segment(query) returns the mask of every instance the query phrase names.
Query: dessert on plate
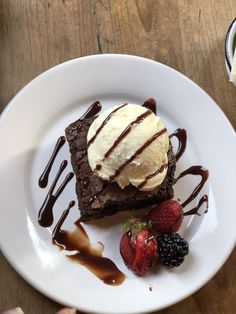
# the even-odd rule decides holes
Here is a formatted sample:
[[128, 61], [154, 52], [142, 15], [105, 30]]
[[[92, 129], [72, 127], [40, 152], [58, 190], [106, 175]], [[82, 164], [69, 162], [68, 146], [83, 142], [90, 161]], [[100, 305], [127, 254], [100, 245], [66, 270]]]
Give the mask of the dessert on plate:
[[[142, 105], [130, 104], [126, 103], [106, 110], [98, 115], [102, 107], [98, 101], [92, 104], [81, 118], [71, 124], [66, 128], [65, 133], [70, 149], [73, 172], [68, 173], [60, 186], [56, 189], [57, 182], [68, 164], [67, 159], [62, 162], [40, 209], [38, 217], [39, 224], [43, 227], [50, 227], [53, 222], [53, 207], [57, 199], [75, 174], [76, 178], [76, 191], [78, 199], [80, 212], [80, 219], [75, 222], [76, 228], [74, 232], [70, 232], [61, 228], [70, 210], [75, 204], [74, 200], [70, 202], [68, 207], [64, 210], [53, 231], [52, 242], [61, 249], [75, 252], [67, 257], [81, 264], [86, 267], [105, 283], [115, 285], [121, 284], [126, 277], [109, 258], [103, 257], [102, 253], [104, 246], [98, 251], [92, 249], [88, 235], [80, 223], [114, 214], [119, 211], [146, 208], [145, 216], [129, 218], [123, 225], [123, 233], [120, 239], [120, 253], [127, 267], [136, 274], [142, 276], [159, 263], [169, 267], [179, 267], [184, 261], [189, 252], [189, 243], [177, 233], [186, 215], [200, 215], [199, 208], [206, 202], [205, 214], [208, 207], [208, 195], [204, 194], [198, 201], [196, 206], [187, 211], [183, 209], [198, 196], [209, 176], [208, 170], [201, 166], [197, 165], [188, 168], [175, 177], [176, 164], [185, 151], [187, 140], [186, 130], [180, 128], [169, 135], [165, 126], [161, 120], [156, 114], [156, 104], [154, 99], [149, 99]], [[180, 199], [174, 200], [173, 185], [187, 175], [200, 176], [200, 181], [186, 200], [180, 203]], [[38, 182], [39, 186], [43, 188], [47, 187], [49, 175], [55, 159], [58, 153], [65, 142], [65, 136], [60, 136], [51, 156]], [[178, 141], [178, 147], [175, 154], [170, 140], [174, 136]]]
[[137, 209], [149, 206], [165, 200], [172, 199], [174, 195], [173, 189], [175, 166], [175, 158], [166, 128], [158, 115], [148, 108], [153, 108], [154, 100], [146, 101], [143, 106], [139, 105], [126, 103], [109, 109], [96, 116], [81, 118], [68, 126], [65, 131], [66, 136], [70, 149], [72, 166], [76, 177], [76, 190], [81, 216], [80, 221], [86, 221], [111, 215], [119, 211]]

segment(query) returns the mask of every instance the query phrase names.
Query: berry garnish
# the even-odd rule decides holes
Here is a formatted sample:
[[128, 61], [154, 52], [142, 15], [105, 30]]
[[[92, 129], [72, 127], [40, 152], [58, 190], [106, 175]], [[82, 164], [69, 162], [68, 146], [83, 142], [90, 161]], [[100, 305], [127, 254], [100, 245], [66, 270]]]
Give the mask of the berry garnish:
[[148, 229], [148, 223], [140, 221], [139, 219], [132, 219], [124, 224], [124, 230], [125, 232], [122, 236], [120, 243], [120, 252], [123, 259], [125, 263], [132, 271], [138, 275], [142, 275], [150, 269], [154, 264], [156, 260], [158, 248], [156, 240], [152, 234]]
[[183, 263], [185, 257], [189, 252], [189, 246], [188, 242], [181, 237], [178, 233], [163, 233], [157, 236], [159, 258], [163, 264], [169, 267], [177, 267]]
[[157, 233], [174, 232], [178, 231], [181, 225], [183, 218], [183, 211], [182, 207], [178, 201], [172, 200], [168, 200], [160, 203], [154, 206], [151, 210], [148, 215], [148, 219], [152, 222], [152, 227]]

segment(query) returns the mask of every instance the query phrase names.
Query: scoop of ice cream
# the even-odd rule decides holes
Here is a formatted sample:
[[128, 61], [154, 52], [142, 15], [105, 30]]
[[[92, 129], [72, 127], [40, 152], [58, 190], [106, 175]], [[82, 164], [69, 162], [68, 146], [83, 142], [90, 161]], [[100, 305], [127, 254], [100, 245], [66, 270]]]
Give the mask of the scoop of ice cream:
[[101, 179], [109, 181], [117, 182], [122, 189], [130, 184], [143, 191], [148, 191], [152, 190], [161, 184], [166, 175], [168, 164], [167, 152], [169, 147], [169, 139], [166, 128], [158, 116], [148, 109], [142, 106], [134, 104], [125, 104], [108, 109], [99, 115], [90, 126], [87, 137], [88, 149], [88, 160], [91, 168]]

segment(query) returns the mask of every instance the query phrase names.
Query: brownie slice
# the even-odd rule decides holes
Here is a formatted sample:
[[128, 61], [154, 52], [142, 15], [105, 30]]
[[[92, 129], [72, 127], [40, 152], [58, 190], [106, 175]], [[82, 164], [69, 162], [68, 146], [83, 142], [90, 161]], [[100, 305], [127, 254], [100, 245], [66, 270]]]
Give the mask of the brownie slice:
[[151, 191], [141, 191], [131, 185], [123, 189], [121, 189], [117, 183], [104, 181], [94, 174], [89, 165], [87, 155], [87, 133], [91, 124], [96, 117], [92, 117], [92, 118], [75, 121], [66, 128], [65, 133], [70, 149], [72, 166], [76, 177], [76, 189], [81, 215], [81, 221], [88, 221], [88, 220], [101, 218], [108, 215], [111, 215], [119, 211], [138, 209], [152, 205], [160, 201], [173, 198], [174, 194], [173, 190], [175, 166], [175, 159], [171, 144], [168, 153], [169, 164], [167, 174], [164, 180], [160, 186]]

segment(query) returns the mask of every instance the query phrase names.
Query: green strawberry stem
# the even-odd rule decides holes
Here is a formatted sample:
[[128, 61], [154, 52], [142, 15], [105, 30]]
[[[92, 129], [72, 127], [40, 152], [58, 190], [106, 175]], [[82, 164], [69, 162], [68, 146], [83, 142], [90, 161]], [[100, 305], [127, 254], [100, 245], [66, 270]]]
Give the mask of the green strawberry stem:
[[130, 219], [126, 222], [123, 225], [123, 232], [130, 232], [132, 237], [136, 237], [139, 232], [143, 230], [150, 230], [152, 226], [152, 225], [151, 221], [148, 222], [144, 221], [140, 221], [142, 220], [135, 218], [131, 218], [133, 219]]

